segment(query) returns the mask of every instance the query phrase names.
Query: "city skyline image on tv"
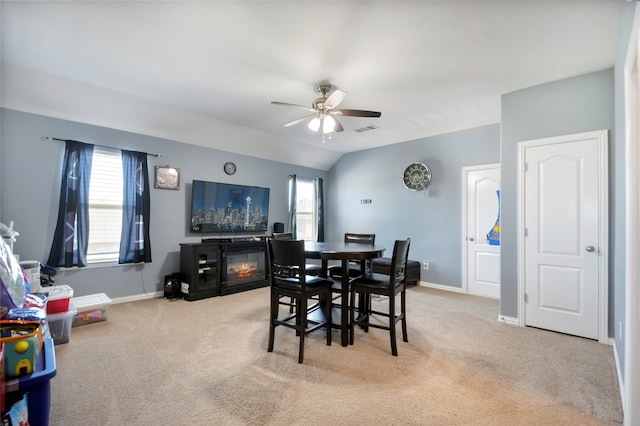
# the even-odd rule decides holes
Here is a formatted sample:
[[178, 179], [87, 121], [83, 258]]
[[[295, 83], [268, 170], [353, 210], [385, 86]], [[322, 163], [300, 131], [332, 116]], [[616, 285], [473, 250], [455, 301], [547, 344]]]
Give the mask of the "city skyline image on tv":
[[194, 180], [192, 187], [191, 232], [204, 233], [231, 233], [266, 232], [268, 228], [269, 188], [210, 182]]

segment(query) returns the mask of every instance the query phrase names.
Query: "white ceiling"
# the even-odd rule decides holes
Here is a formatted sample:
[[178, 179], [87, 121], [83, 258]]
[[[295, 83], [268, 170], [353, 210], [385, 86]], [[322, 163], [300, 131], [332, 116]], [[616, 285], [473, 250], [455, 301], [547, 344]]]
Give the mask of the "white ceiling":
[[[619, 0], [531, 1], [524, 0], [360, 1], [169, 1], [57, 2], [2, 1], [3, 106], [43, 113], [47, 88], [30, 98], [20, 92], [36, 85], [25, 80], [28, 76], [50, 76], [50, 86], [62, 87], [52, 81], [66, 82], [64, 118], [156, 135], [229, 151], [327, 169], [344, 153], [500, 122], [500, 96], [512, 91], [613, 66], [620, 8]], [[382, 118], [341, 117], [345, 130], [323, 144], [322, 137], [301, 124], [286, 128], [282, 125], [306, 114], [304, 110], [272, 105], [271, 100], [311, 106], [318, 82], [328, 82], [349, 93], [340, 107], [381, 111]], [[69, 106], [78, 102], [69, 89], [107, 92], [134, 116], [144, 110], [145, 123], [125, 124], [126, 118], [91, 105]], [[243, 129], [248, 135], [237, 139], [218, 137], [230, 129]], [[375, 125], [377, 130], [359, 133], [354, 129]]]

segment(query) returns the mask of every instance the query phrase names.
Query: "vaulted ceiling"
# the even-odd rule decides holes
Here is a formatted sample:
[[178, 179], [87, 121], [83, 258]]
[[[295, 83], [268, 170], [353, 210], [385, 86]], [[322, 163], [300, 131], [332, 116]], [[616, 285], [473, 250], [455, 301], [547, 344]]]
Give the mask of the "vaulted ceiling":
[[[619, 0], [553, 0], [331, 1], [106, 1], [58, 2], [2, 1], [2, 106], [136, 132], [327, 170], [345, 153], [493, 123], [500, 122], [500, 95], [525, 88], [614, 66], [620, 6]], [[345, 130], [324, 140], [301, 123], [287, 128], [282, 125], [309, 113], [303, 109], [270, 104], [275, 101], [311, 106], [318, 83], [328, 83], [348, 93], [340, 108], [382, 111], [381, 118], [338, 117]]]

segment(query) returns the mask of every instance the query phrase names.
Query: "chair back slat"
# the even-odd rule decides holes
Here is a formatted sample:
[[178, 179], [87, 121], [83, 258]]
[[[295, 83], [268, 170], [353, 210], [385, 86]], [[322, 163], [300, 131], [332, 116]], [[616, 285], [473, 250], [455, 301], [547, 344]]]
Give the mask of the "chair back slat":
[[344, 242], [349, 243], [357, 243], [364, 244], [375, 245], [375, 234], [370, 234], [348, 233], [344, 233]]
[[284, 239], [280, 240], [276, 239], [269, 239], [271, 262], [282, 265], [296, 266], [304, 270], [305, 261], [304, 240], [290, 240]]
[[271, 270], [271, 281], [272, 285], [285, 284], [289, 285], [297, 283], [304, 287], [305, 283], [305, 260], [304, 240], [276, 239], [268, 239], [268, 257]]
[[405, 282], [406, 277], [405, 272], [408, 258], [408, 254], [411, 240], [408, 238], [405, 240], [395, 240], [391, 266], [390, 283], [391, 287], [400, 283]]
[[275, 239], [279, 239], [292, 240], [293, 238], [293, 234], [290, 232], [286, 232], [288, 233], [282, 232], [284, 233], [273, 233], [273, 238]]
[[272, 267], [272, 273], [275, 278], [285, 280], [300, 280], [300, 270], [299, 268], [286, 265], [281, 265], [273, 262]]

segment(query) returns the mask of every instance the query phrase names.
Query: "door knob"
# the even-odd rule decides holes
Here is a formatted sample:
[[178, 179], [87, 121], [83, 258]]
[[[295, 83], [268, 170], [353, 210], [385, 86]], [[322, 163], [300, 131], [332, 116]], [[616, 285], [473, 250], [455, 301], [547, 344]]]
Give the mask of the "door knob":
[[474, 237], [469, 237], [469, 241], [473, 242], [474, 241]]
[[595, 250], [594, 246], [589, 245], [589, 246], [586, 247], [586, 251], [589, 252], [593, 252]]

